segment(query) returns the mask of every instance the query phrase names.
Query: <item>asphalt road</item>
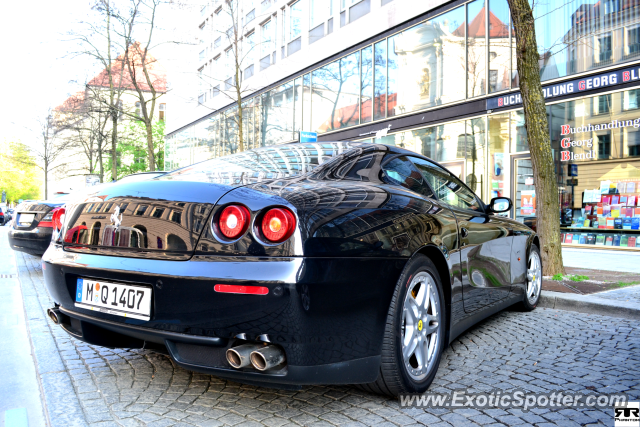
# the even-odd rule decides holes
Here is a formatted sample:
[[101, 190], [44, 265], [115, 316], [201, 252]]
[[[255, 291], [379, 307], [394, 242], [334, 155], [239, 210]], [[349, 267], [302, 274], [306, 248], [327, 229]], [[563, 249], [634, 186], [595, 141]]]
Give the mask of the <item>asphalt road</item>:
[[[43, 283], [39, 258], [17, 253], [16, 258], [27, 321], [37, 362], [37, 376], [44, 394], [45, 410], [52, 426], [271, 426], [403, 426], [407, 425], [452, 426], [544, 426], [613, 425], [613, 410], [572, 409], [568, 408], [534, 409], [526, 413], [519, 410], [483, 409], [401, 409], [398, 401], [360, 391], [354, 387], [306, 387], [299, 391], [285, 391], [248, 386], [184, 370], [175, 366], [168, 357], [147, 351], [112, 350], [88, 345], [71, 338], [47, 319], [44, 312], [51, 303]], [[548, 309], [539, 309], [531, 313], [506, 311], [492, 317], [463, 334], [446, 351], [431, 391], [461, 390], [478, 391], [496, 388], [507, 390], [515, 387], [538, 392], [557, 390], [605, 393], [624, 392], [640, 401], [640, 330], [636, 321]], [[7, 253], [6, 241], [0, 237], [0, 253]], [[5, 257], [0, 257], [0, 264], [7, 262]]]

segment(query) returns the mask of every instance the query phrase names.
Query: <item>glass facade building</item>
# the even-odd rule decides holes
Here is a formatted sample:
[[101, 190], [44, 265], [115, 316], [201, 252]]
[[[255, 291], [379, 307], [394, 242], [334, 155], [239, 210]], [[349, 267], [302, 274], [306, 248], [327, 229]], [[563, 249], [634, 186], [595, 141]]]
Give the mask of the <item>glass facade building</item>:
[[[308, 69], [243, 100], [242, 131], [245, 149], [296, 141], [300, 131], [317, 132], [321, 141], [360, 140], [401, 146], [423, 154], [439, 162], [463, 179], [486, 202], [499, 195], [514, 199], [512, 217], [525, 222], [535, 220], [535, 193], [523, 116], [519, 102], [514, 33], [506, 0], [477, 0], [445, 6], [366, 43], [359, 44], [337, 58], [325, 58], [318, 66]], [[556, 165], [562, 210], [559, 214], [566, 244], [635, 247], [635, 233], [640, 237], [636, 218], [640, 219], [640, 88], [640, 0], [606, 0], [598, 2], [574, 1], [535, 3], [537, 41], [540, 55], [540, 75], [546, 92], [550, 134]], [[239, 149], [238, 107], [232, 104], [166, 136], [166, 169], [173, 169], [206, 159], [234, 153]]]

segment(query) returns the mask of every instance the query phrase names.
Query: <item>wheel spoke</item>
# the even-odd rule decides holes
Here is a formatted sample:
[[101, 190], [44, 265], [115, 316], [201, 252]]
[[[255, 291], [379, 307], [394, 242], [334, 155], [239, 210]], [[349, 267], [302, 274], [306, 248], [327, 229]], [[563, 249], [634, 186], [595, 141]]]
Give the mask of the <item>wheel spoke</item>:
[[424, 282], [422, 282], [420, 288], [416, 297], [415, 298], [416, 304], [417, 302], [418, 307], [423, 307], [424, 305], [425, 299], [425, 295], [428, 291], [424, 288], [428, 288]]
[[417, 335], [413, 334], [411, 337], [410, 341], [405, 346], [403, 350], [403, 355], [405, 360], [409, 359], [416, 349], [419, 340]]
[[435, 333], [433, 332], [437, 332], [439, 328], [439, 324], [437, 323], [432, 323], [434, 324], [428, 323], [426, 324], [425, 325], [423, 330], [426, 336]]

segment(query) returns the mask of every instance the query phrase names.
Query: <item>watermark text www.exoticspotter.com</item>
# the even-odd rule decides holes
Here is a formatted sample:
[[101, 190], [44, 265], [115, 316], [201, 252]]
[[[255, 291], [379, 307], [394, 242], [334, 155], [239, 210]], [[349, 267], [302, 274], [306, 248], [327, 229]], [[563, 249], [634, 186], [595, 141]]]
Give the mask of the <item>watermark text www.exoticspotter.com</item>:
[[629, 400], [627, 395], [621, 393], [615, 394], [587, 394], [556, 391], [548, 393], [533, 393], [519, 389], [510, 391], [494, 390], [486, 392], [472, 393], [457, 391], [446, 393], [405, 394], [400, 395], [400, 407], [439, 408], [453, 409], [458, 408], [486, 409], [491, 408], [511, 409], [516, 408], [526, 412], [534, 408], [565, 408], [569, 407], [578, 408], [611, 408], [615, 406], [625, 406]]

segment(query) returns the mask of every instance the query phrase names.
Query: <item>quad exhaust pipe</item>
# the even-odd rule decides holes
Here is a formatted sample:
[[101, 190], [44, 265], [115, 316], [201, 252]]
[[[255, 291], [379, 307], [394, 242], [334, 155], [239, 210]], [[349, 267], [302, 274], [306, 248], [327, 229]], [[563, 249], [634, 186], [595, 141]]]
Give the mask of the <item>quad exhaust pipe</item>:
[[237, 369], [243, 368], [251, 365], [256, 369], [260, 371], [265, 371], [285, 363], [285, 355], [282, 349], [273, 345], [266, 346], [258, 344], [245, 344], [239, 346], [233, 347], [227, 350], [226, 355], [227, 360], [230, 365]]

